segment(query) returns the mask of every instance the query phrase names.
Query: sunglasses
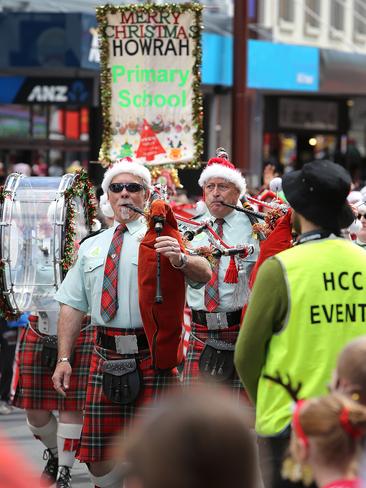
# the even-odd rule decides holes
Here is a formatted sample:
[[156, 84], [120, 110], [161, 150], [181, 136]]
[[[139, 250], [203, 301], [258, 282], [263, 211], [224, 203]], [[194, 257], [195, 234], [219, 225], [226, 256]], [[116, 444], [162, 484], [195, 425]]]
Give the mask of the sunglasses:
[[144, 186], [138, 183], [111, 183], [109, 186], [109, 190], [114, 193], [119, 193], [123, 191], [123, 189], [131, 193], [136, 193], [142, 191], [144, 188]]
[[366, 219], [366, 215], [364, 214], [358, 214], [357, 217], [359, 220], [363, 217], [365, 217]]

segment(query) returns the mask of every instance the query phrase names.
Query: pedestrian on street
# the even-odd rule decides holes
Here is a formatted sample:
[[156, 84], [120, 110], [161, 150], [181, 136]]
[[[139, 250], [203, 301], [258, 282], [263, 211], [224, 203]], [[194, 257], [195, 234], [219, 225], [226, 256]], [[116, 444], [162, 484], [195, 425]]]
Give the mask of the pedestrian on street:
[[[243, 388], [234, 369], [233, 360], [234, 345], [238, 336], [243, 307], [246, 305], [249, 291], [248, 284], [250, 273], [257, 257], [258, 249], [258, 241], [253, 238], [251, 223], [247, 215], [223, 204], [242, 206], [239, 199], [246, 191], [246, 180], [227, 158], [227, 154], [218, 148], [219, 156], [211, 159], [199, 178], [199, 184], [202, 188], [207, 211], [199, 220], [213, 222], [213, 229], [230, 247], [245, 244], [253, 245], [255, 250], [253, 254], [245, 258], [241, 256], [222, 256], [214, 262], [211, 281], [199, 289], [195, 284], [188, 286], [187, 295], [188, 306], [192, 309], [192, 326], [183, 375], [184, 385], [189, 386], [202, 383], [211, 379], [221, 381], [222, 377], [226, 377], [226, 383], [232, 390], [234, 396], [238, 397], [243, 394]], [[195, 249], [209, 245], [208, 236], [201, 232], [191, 242], [191, 246]], [[225, 357], [225, 368], [215, 367], [223, 361], [217, 356], [222, 354], [216, 347], [221, 345], [226, 350], [221, 357]]]
[[[144, 256], [139, 250], [141, 242], [148, 235], [146, 219], [139, 215], [147, 203], [151, 178], [149, 169], [127, 157], [112, 166], [105, 173], [102, 186], [105, 195], [103, 212], [112, 213], [115, 221], [113, 227], [84, 241], [80, 247], [77, 261], [68, 273], [55, 297], [61, 304], [58, 332], [59, 340], [59, 361], [53, 377], [55, 389], [67, 396], [72, 367], [70, 363], [70, 357], [74, 340], [78, 336], [82, 316], [90, 310], [92, 324], [97, 327], [97, 342], [93, 352], [88, 385], [84, 421], [78, 458], [88, 464], [92, 480], [98, 488], [121, 488], [119, 467], [113, 461], [112, 449], [119, 431], [126, 433], [135, 416], [145, 414], [157, 398], [164, 392], [178, 386], [176, 368], [182, 322], [176, 330], [172, 327], [163, 340], [157, 327], [151, 343], [148, 339], [148, 333], [155, 324], [143, 322], [142, 315], [146, 290], [139, 279], [150, 269], [139, 270], [139, 264]], [[160, 306], [173, 321], [177, 313], [177, 304], [182, 292], [184, 301], [184, 276], [198, 282], [207, 282], [211, 276], [209, 264], [204, 258], [183, 255], [179, 239], [163, 233], [155, 242], [155, 250], [161, 257], [161, 272], [173, 277], [168, 287], [177, 290], [174, 300], [166, 300]], [[167, 366], [162, 369], [152, 367], [159, 360]], [[178, 292], [177, 282], [183, 280], [183, 287]]]
[[15, 353], [18, 333], [18, 329], [15, 325], [11, 327], [4, 317], [0, 317], [0, 415], [6, 415], [11, 413], [13, 409], [10, 404], [11, 396], [11, 386], [12, 382]]
[[[289, 482], [282, 480], [280, 475], [282, 456], [288, 446], [291, 429], [291, 397], [279, 383], [278, 379], [290, 377], [295, 389], [301, 386], [301, 398], [325, 394], [339, 352], [349, 341], [366, 333], [366, 306], [364, 301], [366, 285], [366, 256], [361, 248], [339, 237], [342, 228], [348, 227], [355, 217], [346, 200], [351, 184], [350, 176], [342, 167], [329, 161], [314, 161], [304, 165], [302, 169], [288, 173], [283, 178], [283, 188], [286, 198], [294, 211], [294, 225], [298, 236], [297, 245], [280, 253], [264, 262], [259, 269], [236, 346], [235, 363], [241, 379], [256, 409], [256, 431], [259, 437], [259, 449], [267, 447], [270, 454], [269, 462], [274, 472], [273, 488], [291, 486]], [[261, 466], [266, 469], [264, 457]]]

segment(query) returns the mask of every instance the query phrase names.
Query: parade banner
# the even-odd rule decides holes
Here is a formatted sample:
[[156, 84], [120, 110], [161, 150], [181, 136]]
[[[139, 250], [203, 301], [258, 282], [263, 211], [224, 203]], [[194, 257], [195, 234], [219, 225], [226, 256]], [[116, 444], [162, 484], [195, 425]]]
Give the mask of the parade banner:
[[198, 164], [203, 147], [202, 134], [202, 98], [200, 90], [201, 40], [201, 21], [202, 5], [188, 3], [182, 4], [113, 6], [109, 5], [96, 8], [100, 39], [101, 61], [101, 97], [104, 125], [102, 146], [100, 152], [100, 160], [104, 166], [117, 159], [129, 156], [147, 165], [157, 165], [172, 164], [182, 167], [187, 166], [192, 167]]

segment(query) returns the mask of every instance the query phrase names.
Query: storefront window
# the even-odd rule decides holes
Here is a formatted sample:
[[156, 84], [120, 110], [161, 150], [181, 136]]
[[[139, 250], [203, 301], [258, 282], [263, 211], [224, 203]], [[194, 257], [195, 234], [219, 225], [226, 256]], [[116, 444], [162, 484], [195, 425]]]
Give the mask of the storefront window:
[[10, 137], [12, 138], [17, 137], [21, 138], [28, 137], [30, 134], [31, 125], [29, 107], [20, 105], [0, 105], [0, 138], [5, 138]]

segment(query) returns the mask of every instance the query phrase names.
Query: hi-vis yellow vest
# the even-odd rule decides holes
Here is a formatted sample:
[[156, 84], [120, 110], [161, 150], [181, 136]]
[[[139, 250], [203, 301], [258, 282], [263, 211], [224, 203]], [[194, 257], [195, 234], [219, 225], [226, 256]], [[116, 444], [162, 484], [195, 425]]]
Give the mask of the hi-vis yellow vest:
[[325, 394], [334, 369], [339, 351], [353, 338], [366, 334], [366, 252], [348, 240], [335, 238], [310, 241], [280, 253], [276, 257], [282, 266], [287, 286], [289, 308], [285, 325], [278, 334], [273, 335], [269, 343], [266, 359], [258, 385], [256, 413], [256, 430], [258, 434], [266, 436], [276, 435], [285, 429], [291, 421], [292, 399], [283, 387], [263, 377], [264, 373], [275, 377], [278, 372], [287, 383], [289, 374], [293, 387], [302, 382], [299, 398], [305, 398]]

